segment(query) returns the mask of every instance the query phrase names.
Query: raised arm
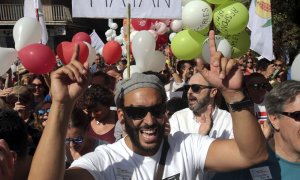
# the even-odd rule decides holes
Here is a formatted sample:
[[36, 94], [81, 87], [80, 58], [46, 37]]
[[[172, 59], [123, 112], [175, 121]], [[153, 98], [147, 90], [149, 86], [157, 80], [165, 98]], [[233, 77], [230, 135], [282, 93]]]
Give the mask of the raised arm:
[[[234, 140], [216, 140], [211, 145], [208, 152], [205, 164], [205, 168], [209, 170], [220, 171], [227, 171], [245, 168], [262, 161], [266, 160], [268, 156], [267, 145], [263, 134], [251, 110], [251, 106], [235, 111], [230, 111], [232, 117], [233, 123]], [[216, 51], [214, 33], [212, 30], [209, 35], [209, 43], [211, 56], [210, 65], [210, 70], [204, 67], [199, 71], [209, 83], [220, 90], [225, 99], [226, 103], [230, 104], [242, 101], [245, 97], [241, 89], [242, 87], [242, 80], [243, 76], [241, 71], [238, 69], [236, 60], [224, 58], [221, 53]]]
[[88, 83], [88, 65], [87, 63], [83, 66], [77, 59], [79, 48], [78, 46], [75, 47], [71, 63], [57, 70], [51, 74], [51, 85], [52, 103], [47, 123], [34, 156], [30, 170], [29, 179], [36, 180], [34, 179], [55, 180], [63, 179], [65, 168], [65, 138], [67, 130], [67, 127], [71, 112], [77, 99], [87, 87]]

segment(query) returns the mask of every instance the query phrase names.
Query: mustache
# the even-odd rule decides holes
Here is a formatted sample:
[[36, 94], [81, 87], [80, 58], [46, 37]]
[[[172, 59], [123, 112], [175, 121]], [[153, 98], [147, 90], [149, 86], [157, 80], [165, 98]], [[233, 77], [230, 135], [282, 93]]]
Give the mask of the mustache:
[[141, 127], [138, 128], [138, 130], [147, 130], [152, 129], [161, 128], [160, 125], [156, 124], [154, 124], [150, 126], [149, 125], [145, 125]]

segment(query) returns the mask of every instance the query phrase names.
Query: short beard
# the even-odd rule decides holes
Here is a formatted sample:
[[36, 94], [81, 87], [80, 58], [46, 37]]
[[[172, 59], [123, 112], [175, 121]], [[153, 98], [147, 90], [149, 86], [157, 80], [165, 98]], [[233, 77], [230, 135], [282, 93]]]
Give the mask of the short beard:
[[189, 104], [189, 109], [192, 110], [193, 113], [196, 114], [196, 115], [205, 111], [204, 108], [206, 108], [208, 105], [210, 101], [210, 99], [209, 95], [207, 96], [206, 96], [201, 100], [197, 100], [197, 104], [193, 106], [190, 106]]
[[[159, 148], [163, 138], [164, 138], [164, 133], [165, 125], [158, 124], [158, 123], [151, 126], [145, 125], [142, 127], [137, 128], [133, 127], [127, 123], [128, 120], [125, 120], [125, 128], [126, 132], [128, 135], [133, 145], [137, 148], [142, 152], [149, 153], [155, 153], [157, 152]], [[140, 129], [144, 128], [145, 129], [156, 128], [157, 127], [158, 141], [156, 146], [152, 148], [147, 148], [143, 146], [142, 145], [139, 140], [139, 133]]]

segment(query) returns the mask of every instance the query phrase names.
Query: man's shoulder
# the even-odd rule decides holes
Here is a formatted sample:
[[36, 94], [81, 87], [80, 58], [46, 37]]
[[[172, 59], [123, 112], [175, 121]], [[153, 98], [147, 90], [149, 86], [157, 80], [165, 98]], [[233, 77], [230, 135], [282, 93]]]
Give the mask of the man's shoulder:
[[174, 117], [172, 116], [177, 117], [182, 117], [183, 118], [188, 116], [186, 115], [191, 115], [194, 113], [188, 108], [184, 108], [184, 109], [177, 111], [171, 116]]

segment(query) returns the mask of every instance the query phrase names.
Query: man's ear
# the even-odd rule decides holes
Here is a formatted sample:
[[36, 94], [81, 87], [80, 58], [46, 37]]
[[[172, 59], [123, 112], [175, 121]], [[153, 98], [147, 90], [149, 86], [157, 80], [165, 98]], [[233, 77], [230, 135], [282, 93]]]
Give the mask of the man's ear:
[[210, 97], [214, 98], [217, 94], [218, 93], [218, 89], [216, 88], [212, 88], [210, 92]]
[[117, 112], [118, 118], [121, 124], [124, 124], [125, 118], [124, 117], [124, 113], [122, 109], [118, 108]]
[[10, 151], [12, 155], [14, 164], [16, 164], [16, 163], [18, 156], [16, 152], [14, 151]]
[[278, 115], [268, 115], [268, 117], [270, 121], [270, 122], [275, 130], [278, 131], [280, 130], [280, 125], [279, 120], [277, 116]]

